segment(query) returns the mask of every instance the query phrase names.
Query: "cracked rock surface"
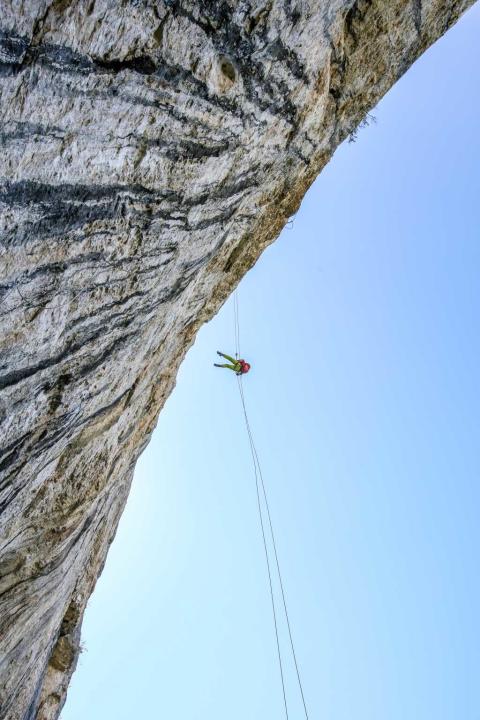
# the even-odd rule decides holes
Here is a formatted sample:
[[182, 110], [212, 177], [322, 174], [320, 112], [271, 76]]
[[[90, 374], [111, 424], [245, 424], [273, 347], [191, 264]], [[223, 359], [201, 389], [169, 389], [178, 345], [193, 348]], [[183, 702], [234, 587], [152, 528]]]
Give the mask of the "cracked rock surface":
[[0, 0], [0, 720], [52, 720], [58, 717], [79, 652], [80, 627], [85, 606], [100, 573], [127, 497], [135, 463], [149, 439], [161, 408], [174, 384], [176, 371], [199, 326], [209, 319], [298, 207], [304, 193], [338, 146], [417, 57], [452, 25], [474, 0], [104, 0]]

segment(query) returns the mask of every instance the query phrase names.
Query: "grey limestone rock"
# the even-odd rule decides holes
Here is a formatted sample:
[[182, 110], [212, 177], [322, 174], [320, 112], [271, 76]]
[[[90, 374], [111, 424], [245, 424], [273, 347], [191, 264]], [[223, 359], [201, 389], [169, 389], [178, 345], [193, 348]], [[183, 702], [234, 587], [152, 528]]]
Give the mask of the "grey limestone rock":
[[100, 573], [127, 497], [135, 463], [149, 439], [161, 408], [174, 385], [177, 368], [201, 324], [209, 319], [298, 207], [305, 192], [339, 145], [418, 56], [453, 24], [472, 0], [121, 0], [0, 0], [0, 269], [0, 720], [52, 720], [58, 717], [78, 655], [80, 628], [85, 606]]

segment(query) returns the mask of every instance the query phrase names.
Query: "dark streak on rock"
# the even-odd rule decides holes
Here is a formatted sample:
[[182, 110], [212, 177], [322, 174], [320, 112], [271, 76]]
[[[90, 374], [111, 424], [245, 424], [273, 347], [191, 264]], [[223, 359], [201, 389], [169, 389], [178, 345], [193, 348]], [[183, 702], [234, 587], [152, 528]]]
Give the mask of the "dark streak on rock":
[[[104, 332], [103, 327], [86, 336], [82, 337], [81, 341], [72, 341], [68, 342], [62, 352], [47, 358], [33, 365], [24, 367], [6, 374], [0, 377], [0, 390], [23, 381], [43, 370], [53, 366], [58, 365], [87, 346], [92, 344], [101, 338]], [[108, 354], [122, 345], [121, 340], [131, 337], [138, 333], [129, 333], [113, 341], [108, 349], [101, 354], [101, 358], [108, 356]], [[81, 374], [83, 375], [87, 372], [94, 366], [99, 364], [96, 360], [94, 364], [90, 363], [82, 367]], [[113, 328], [109, 328], [111, 333]]]
[[[248, 99], [262, 110], [268, 110], [274, 114], [282, 116], [292, 125], [296, 124], [296, 107], [288, 98], [288, 89], [284, 81], [266, 76], [264, 62], [254, 60], [254, 54], [258, 49], [259, 37], [253, 38], [234, 22], [232, 7], [226, 1], [204, 0], [200, 11], [195, 15], [179, 6], [174, 7], [173, 12], [184, 17], [194, 24], [199, 26], [210, 38], [219, 56], [233, 57], [240, 72]], [[296, 80], [306, 83], [308, 79], [303, 64], [293, 50], [285, 47], [279, 38], [269, 43], [266, 34], [263, 39], [265, 56], [282, 64], [282, 68], [288, 69]], [[264, 91], [259, 94], [259, 88]]]
[[[84, 202], [116, 198], [121, 194], [129, 194], [143, 198], [150, 198], [155, 196], [155, 192], [139, 185], [99, 185], [65, 184], [57, 185], [26, 180], [17, 182], [6, 182], [0, 189], [0, 201], [8, 205], [22, 205], [50, 203], [54, 200], [60, 200], [72, 202]], [[170, 195], [165, 192], [166, 197]]]
[[46, 137], [49, 138], [62, 139], [65, 133], [62, 129], [54, 126], [41, 126], [43, 125], [27, 122], [17, 122], [15, 125], [15, 129], [0, 132], [0, 144], [4, 145], [12, 141], [23, 141]]
[[421, 33], [422, 21], [422, 0], [413, 0], [413, 8], [412, 6], [415, 27], [419, 35]]
[[33, 46], [28, 38], [9, 33], [4, 30], [0, 30], [0, 70], [3, 76], [14, 75], [24, 70], [27, 66], [37, 64], [52, 68], [58, 72], [65, 72], [85, 75], [97, 72], [107, 72], [115, 74], [127, 70], [144, 75], [154, 74], [157, 66], [153, 59], [147, 56], [139, 56], [124, 60], [113, 59], [109, 60], [96, 59], [80, 54], [65, 46], [46, 43]]
[[[144, 55], [124, 60], [114, 59], [106, 60], [78, 54], [68, 47], [51, 44], [42, 44], [34, 47], [24, 38], [0, 31], [0, 78], [13, 76], [23, 71], [28, 67], [37, 65], [45, 67], [56, 73], [88, 75], [95, 74], [101, 75], [108, 74], [117, 75], [122, 72], [129, 71], [142, 75], [153, 76], [169, 84], [177, 90], [183, 83], [186, 90], [210, 103], [230, 112], [239, 112], [239, 107], [233, 99], [212, 95], [209, 91], [207, 85], [185, 69], [178, 66], [168, 64], [162, 58], [154, 59]], [[117, 87], [109, 85], [106, 95], [120, 95]], [[136, 99], [140, 104], [142, 99]], [[130, 101], [134, 100], [130, 95]]]

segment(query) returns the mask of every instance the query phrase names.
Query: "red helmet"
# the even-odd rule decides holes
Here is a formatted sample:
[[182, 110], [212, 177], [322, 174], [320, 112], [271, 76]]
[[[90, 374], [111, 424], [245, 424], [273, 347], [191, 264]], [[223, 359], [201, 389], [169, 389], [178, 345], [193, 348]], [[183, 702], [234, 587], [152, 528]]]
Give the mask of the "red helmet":
[[241, 366], [241, 370], [242, 374], [248, 373], [251, 367], [249, 363], [243, 360], [240, 360]]

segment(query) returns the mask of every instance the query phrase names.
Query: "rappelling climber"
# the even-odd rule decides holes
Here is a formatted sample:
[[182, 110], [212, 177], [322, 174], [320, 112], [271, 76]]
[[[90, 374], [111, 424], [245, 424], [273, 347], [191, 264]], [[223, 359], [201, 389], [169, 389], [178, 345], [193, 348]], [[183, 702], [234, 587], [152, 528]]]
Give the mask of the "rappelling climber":
[[242, 359], [235, 359], [230, 356], [219, 351], [216, 353], [230, 362], [222, 364], [215, 363], [213, 364], [217, 367], [227, 368], [235, 372], [239, 376], [248, 373], [251, 367], [249, 363]]

